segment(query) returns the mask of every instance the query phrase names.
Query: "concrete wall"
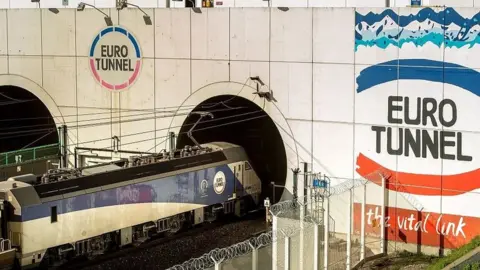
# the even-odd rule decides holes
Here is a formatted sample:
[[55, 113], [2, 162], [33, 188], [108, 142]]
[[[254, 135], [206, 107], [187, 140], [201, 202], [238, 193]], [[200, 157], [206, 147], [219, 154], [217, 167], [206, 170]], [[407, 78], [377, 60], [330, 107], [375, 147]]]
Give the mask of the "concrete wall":
[[[345, 0], [341, 1], [331, 0], [243, 0], [213, 0], [215, 7], [223, 8], [228, 7], [321, 7], [405, 7], [411, 5], [411, 0]], [[116, 5], [116, 0], [67, 0], [65, 6], [63, 0], [41, 0], [40, 3], [32, 3], [31, 0], [0, 0], [0, 8], [58, 8], [76, 8], [79, 2], [82, 2], [94, 5], [98, 8], [114, 8]], [[128, 2], [139, 6], [143, 8], [163, 8], [167, 7], [174, 8], [181, 8], [186, 6], [186, 0], [129, 0]], [[460, 0], [456, 1], [450, 0], [421, 0], [422, 6], [441, 6], [464, 7], [480, 7], [480, 2], [476, 0]], [[194, 0], [197, 6], [201, 7], [201, 0]]]
[[[474, 204], [478, 200], [476, 178], [479, 165], [475, 150], [479, 143], [478, 112], [477, 64], [479, 55], [477, 9], [421, 9], [399, 8], [387, 10], [380, 8], [291, 8], [287, 11], [271, 8], [236, 8], [232, 9], [204, 9], [200, 14], [188, 9], [146, 9], [153, 22], [152, 26], [145, 25], [140, 11], [133, 9], [120, 10], [102, 9], [112, 17], [114, 25], [120, 25], [133, 34], [141, 52], [141, 66], [137, 78], [127, 90], [110, 91], [97, 82], [90, 68], [90, 51], [94, 38], [105, 28], [104, 15], [90, 8], [80, 13], [74, 9], [62, 9], [57, 15], [46, 9], [0, 10], [0, 84], [20, 86], [34, 93], [47, 105], [59, 124], [67, 123], [71, 145], [90, 147], [111, 147], [113, 135], [121, 138], [122, 150], [157, 151], [165, 147], [164, 138], [168, 130], [178, 131], [186, 116], [162, 117], [172, 110], [196, 104], [218, 94], [239, 94], [263, 107], [263, 101], [252, 94], [254, 83], [247, 80], [249, 76], [259, 76], [274, 92], [277, 103], [266, 103], [265, 110], [277, 124], [284, 141], [288, 157], [288, 176], [287, 187], [291, 187], [291, 170], [302, 161], [312, 162], [315, 170], [332, 176], [334, 185], [350, 178], [368, 177], [379, 169], [390, 174], [392, 190], [389, 194], [392, 236], [399, 241], [419, 241], [414, 227], [400, 230], [403, 218], [417, 213], [408, 197], [412, 197], [424, 207], [423, 214], [433, 226], [421, 235], [424, 243], [435, 246], [444, 241], [446, 245], [455, 246], [465, 242], [478, 232], [480, 211]], [[345, 231], [346, 197], [338, 196], [331, 210], [338, 231]], [[405, 117], [415, 120], [417, 113], [417, 98], [428, 98], [420, 113], [430, 113], [425, 122], [405, 124]], [[368, 189], [368, 202], [373, 210], [380, 204], [379, 187], [373, 183]], [[126, 37], [111, 35], [98, 42], [117, 42], [135, 49]], [[400, 132], [410, 143], [409, 154], [395, 152], [400, 141]], [[113, 74], [101, 73], [102, 79], [128, 78], [131, 73]], [[443, 223], [449, 229], [443, 241], [437, 232]], [[415, 141], [417, 129], [419, 137], [425, 129], [429, 136]], [[439, 140], [446, 140], [444, 152], [439, 150]], [[384, 128], [391, 128], [391, 132], [379, 132]], [[441, 120], [438, 114], [439, 110], [445, 115]], [[410, 209], [402, 213], [395, 208]], [[443, 108], [432, 111], [433, 105]], [[450, 26], [442, 28], [443, 20]], [[405, 105], [410, 113], [405, 116]]]

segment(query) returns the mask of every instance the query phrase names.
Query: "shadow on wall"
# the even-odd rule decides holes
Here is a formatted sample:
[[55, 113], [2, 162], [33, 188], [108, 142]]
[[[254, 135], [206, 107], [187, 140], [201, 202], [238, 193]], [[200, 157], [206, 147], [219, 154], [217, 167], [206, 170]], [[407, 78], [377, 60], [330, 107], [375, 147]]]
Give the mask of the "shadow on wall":
[[48, 109], [36, 96], [25, 89], [13, 86], [0, 86], [0, 153], [10, 151], [44, 145], [58, 143], [58, 136], [55, 123]]
[[[272, 186], [269, 184], [274, 181], [276, 185], [285, 185], [287, 170], [287, 165], [286, 154], [282, 138], [275, 124], [267, 114], [259, 107], [254, 103], [244, 98], [231, 95], [223, 95], [210, 98], [199, 104], [193, 111], [206, 111], [210, 112], [214, 115], [213, 119], [206, 117], [195, 128], [193, 132], [193, 137], [200, 143], [205, 143], [218, 141], [222, 141], [232, 143], [243, 146], [252, 163], [254, 169], [262, 180], [263, 200], [266, 196], [272, 199]], [[181, 148], [187, 145], [193, 145], [193, 143], [188, 137], [186, 133], [199, 118], [199, 115], [191, 115], [184, 121], [177, 140], [177, 148]], [[283, 189], [276, 188], [276, 201], [280, 198], [283, 192]]]

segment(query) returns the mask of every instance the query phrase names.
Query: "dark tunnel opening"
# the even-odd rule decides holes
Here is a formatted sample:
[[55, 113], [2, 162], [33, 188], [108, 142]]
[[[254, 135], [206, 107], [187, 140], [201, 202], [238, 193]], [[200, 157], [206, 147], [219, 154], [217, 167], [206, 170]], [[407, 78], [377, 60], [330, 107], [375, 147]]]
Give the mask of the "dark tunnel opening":
[[56, 131], [56, 126], [52, 116], [47, 108], [40, 99], [30, 92], [22, 88], [11, 86], [0, 86], [0, 153], [4, 152], [50, 144], [58, 143], [58, 135]]
[[[193, 111], [206, 111], [210, 112], [214, 115], [213, 119], [206, 117], [196, 126], [193, 132], [193, 136], [200, 144], [209, 142], [222, 141], [236, 144], [242, 146], [245, 150], [256, 172], [262, 181], [262, 200], [268, 196], [273, 204], [273, 190], [270, 183], [274, 181], [276, 185], [285, 186], [287, 171], [287, 165], [286, 154], [282, 138], [275, 124], [265, 111], [253, 102], [241, 97], [229, 95], [220, 95], [206, 100], [193, 109]], [[182, 148], [186, 145], [193, 145], [193, 143], [188, 137], [186, 133], [199, 118], [199, 116], [194, 114], [187, 117], [183, 124], [177, 139], [177, 148]], [[279, 201], [284, 189], [275, 188], [275, 200]]]

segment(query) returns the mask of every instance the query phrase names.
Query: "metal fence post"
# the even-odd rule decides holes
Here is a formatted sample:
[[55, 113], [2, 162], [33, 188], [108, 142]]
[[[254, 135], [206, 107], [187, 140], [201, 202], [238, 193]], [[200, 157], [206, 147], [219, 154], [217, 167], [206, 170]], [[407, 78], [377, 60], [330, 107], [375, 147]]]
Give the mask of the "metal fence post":
[[348, 197], [349, 195], [348, 204], [348, 209], [347, 214], [348, 212], [347, 223], [347, 235], [346, 262], [346, 269], [349, 270], [351, 269], [351, 236], [352, 212], [353, 192], [353, 187], [349, 189]]
[[329, 227], [330, 215], [329, 216], [330, 210], [330, 196], [327, 196], [325, 202], [325, 206], [324, 225], [324, 269], [327, 270], [328, 268], [328, 261], [329, 235], [329, 231], [330, 231]]
[[215, 264], [214, 269], [216, 270], [220, 270], [222, 269], [222, 265], [223, 259], [221, 259], [217, 262], [214, 258], [213, 255], [211, 258], [214, 262]]
[[381, 179], [382, 177], [382, 196], [381, 200], [382, 204], [381, 211], [381, 219], [380, 223], [381, 233], [381, 244], [380, 242], [381, 252], [384, 253], [385, 253], [385, 223], [386, 219], [385, 217], [386, 197], [386, 183], [385, 179], [382, 174]]
[[289, 270], [290, 268], [290, 246], [291, 240], [290, 236], [285, 235], [285, 250], [284, 254], [285, 258], [285, 263], [284, 268], [285, 270]]
[[313, 268], [315, 270], [320, 270], [320, 225], [316, 223], [314, 223], [314, 249]]
[[365, 183], [362, 187], [363, 192], [362, 196], [361, 215], [361, 235], [360, 243], [361, 241], [360, 250], [360, 261], [364, 260], [365, 258], [365, 229], [366, 223], [365, 225], [366, 219], [365, 221], [366, 201], [366, 194], [367, 188], [366, 190], [366, 185]]
[[258, 249], [250, 243], [250, 245], [252, 249], [252, 270], [258, 270]]
[[273, 215], [273, 212], [272, 214], [272, 270], [277, 270], [277, 263], [278, 265], [277, 256], [277, 248], [278, 248], [277, 244], [278, 236], [277, 237], [278, 231], [278, 221], [277, 216]]

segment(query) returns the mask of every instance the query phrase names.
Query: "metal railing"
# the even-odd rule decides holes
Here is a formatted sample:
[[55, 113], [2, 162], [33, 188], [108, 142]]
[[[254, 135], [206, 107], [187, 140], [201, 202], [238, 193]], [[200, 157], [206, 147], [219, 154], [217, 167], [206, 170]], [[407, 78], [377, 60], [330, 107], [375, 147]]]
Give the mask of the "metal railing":
[[0, 153], [0, 166], [2, 166], [20, 163], [31, 161], [38, 159], [49, 157], [58, 156], [59, 152], [59, 148], [58, 144], [50, 144], [48, 145], [40, 146], [36, 147], [13, 151]]

